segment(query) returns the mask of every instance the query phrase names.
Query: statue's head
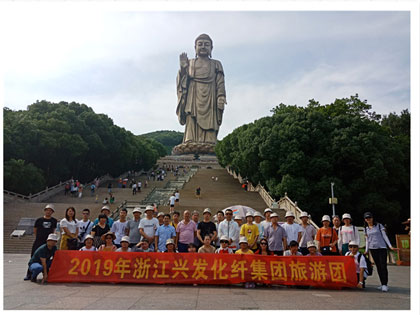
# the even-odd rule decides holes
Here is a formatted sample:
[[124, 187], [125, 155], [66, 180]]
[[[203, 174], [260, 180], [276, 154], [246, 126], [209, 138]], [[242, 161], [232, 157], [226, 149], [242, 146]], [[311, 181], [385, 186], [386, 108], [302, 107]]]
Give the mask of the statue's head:
[[195, 42], [195, 46], [196, 56], [207, 56], [211, 57], [211, 53], [213, 48], [213, 45], [212, 40], [209, 35], [205, 34], [201, 34], [196, 38]]

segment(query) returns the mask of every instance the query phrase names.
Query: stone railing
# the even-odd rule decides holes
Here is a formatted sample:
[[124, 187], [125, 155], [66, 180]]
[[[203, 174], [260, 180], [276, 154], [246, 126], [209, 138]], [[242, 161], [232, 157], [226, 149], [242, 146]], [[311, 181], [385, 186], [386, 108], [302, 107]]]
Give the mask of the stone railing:
[[[10, 200], [20, 200], [32, 202], [41, 202], [63, 191], [65, 186], [67, 182], [71, 181], [71, 179], [60, 183], [54, 186], [50, 187], [46, 187], [46, 189], [39, 192], [35, 194], [30, 194], [27, 196], [20, 194], [4, 190], [4, 199]], [[112, 179], [112, 177], [108, 174], [99, 178], [99, 183], [102, 181]], [[91, 184], [95, 181], [92, 181], [84, 186]]]
[[[274, 209], [283, 209], [286, 211], [292, 211], [295, 216], [295, 220], [297, 223], [301, 223], [300, 215], [303, 211], [297, 206], [297, 202], [293, 202], [287, 195], [287, 193], [277, 202], [266, 190], [259, 182], [256, 187], [248, 181], [248, 191], [254, 192], [258, 192], [268, 207]], [[230, 170], [227, 166], [226, 171], [236, 179], [242, 184], [245, 182], [243, 177], [235, 172], [235, 171]], [[309, 219], [309, 223], [317, 229], [319, 229], [318, 225], [311, 219]]]

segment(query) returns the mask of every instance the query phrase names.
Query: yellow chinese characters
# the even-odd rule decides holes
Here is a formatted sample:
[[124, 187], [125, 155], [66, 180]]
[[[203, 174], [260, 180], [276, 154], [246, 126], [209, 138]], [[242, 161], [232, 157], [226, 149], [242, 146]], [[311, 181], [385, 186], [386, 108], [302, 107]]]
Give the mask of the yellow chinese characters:
[[141, 258], [136, 258], [134, 265], [135, 268], [132, 276], [134, 277], [132, 278], [140, 279], [140, 278], [144, 279], [148, 279], [149, 275], [149, 270], [151, 266], [150, 261], [152, 259], [148, 258], [145, 259]]
[[189, 260], [185, 260], [179, 259], [178, 260], [174, 260], [174, 265], [176, 266], [172, 268], [172, 272], [174, 272], [172, 278], [176, 278], [180, 273], [186, 280], [188, 278], [188, 274], [186, 272], [190, 269], [187, 267], [188, 261]]
[[346, 282], [346, 276], [345, 267], [344, 263], [340, 262], [329, 262], [329, 266], [331, 278], [332, 283], [333, 282]]
[[289, 265], [291, 273], [291, 280], [297, 281], [301, 281], [308, 280], [307, 275], [306, 264], [298, 261], [292, 261]]
[[223, 279], [228, 279], [228, 275], [223, 273], [227, 266], [227, 263], [224, 263], [222, 259], [215, 259], [212, 267], [211, 268], [212, 272], [213, 270], [214, 279], [220, 279], [225, 280]]
[[259, 260], [253, 260], [250, 266], [251, 266], [252, 270], [251, 272], [252, 280], [267, 280], [268, 274], [266, 268], [266, 264], [265, 262], [258, 259]]
[[286, 263], [283, 261], [270, 261], [271, 279], [272, 280], [274, 281], [277, 280], [287, 281], [287, 276]]
[[325, 264], [321, 261], [313, 261], [309, 263], [309, 269], [311, 272], [311, 274], [310, 279], [314, 281], [320, 281], [325, 282], [326, 280], [327, 272], [326, 274]]
[[203, 278], [205, 281], [208, 277], [209, 276], [205, 275], [206, 267], [208, 264], [206, 260], [201, 258], [197, 259], [194, 260], [193, 264], [196, 268], [192, 276], [192, 278], [196, 279], [197, 280], [201, 278]]

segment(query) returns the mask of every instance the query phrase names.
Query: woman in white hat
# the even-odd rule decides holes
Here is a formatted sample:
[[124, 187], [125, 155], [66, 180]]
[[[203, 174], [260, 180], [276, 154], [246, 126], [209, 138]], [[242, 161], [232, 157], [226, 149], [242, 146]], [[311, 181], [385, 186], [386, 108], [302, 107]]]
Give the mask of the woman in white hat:
[[352, 240], [358, 244], [360, 243], [360, 239], [358, 231], [356, 227], [355, 226], [351, 224], [352, 220], [351, 215], [347, 213], [344, 213], [342, 217], [342, 221], [344, 222], [344, 225], [339, 227], [338, 234], [338, 247], [340, 254], [340, 255], [344, 255], [348, 252], [349, 248], [349, 244]]
[[123, 236], [121, 239], [120, 243], [121, 247], [116, 250], [116, 252], [131, 252], [131, 248], [129, 246], [130, 241], [129, 236]]
[[113, 239], [114, 241], [116, 237], [115, 237], [114, 233], [110, 232], [108, 232], [101, 236], [103, 243], [99, 248], [98, 251], [116, 251], [117, 249], [117, 248], [113, 243]]
[[367, 263], [365, 258], [359, 251], [359, 243], [353, 240], [349, 242], [348, 246], [350, 250], [350, 251], [346, 252], [345, 256], [353, 256], [355, 261], [357, 278], [359, 281], [357, 285], [357, 287], [361, 289], [366, 287], [365, 286], [365, 281], [364, 272], [367, 268]]
[[317, 247], [315, 241], [310, 241], [307, 243], [307, 247], [309, 252], [306, 256], [322, 256], [322, 254], [318, 252]]
[[179, 252], [175, 249], [175, 243], [173, 239], [171, 238], [170, 238], [166, 240], [166, 248], [168, 248], [164, 251], [167, 253], [175, 253]]
[[329, 216], [325, 214], [322, 218], [322, 221], [323, 227], [319, 228], [317, 232], [316, 239], [319, 243], [320, 249], [322, 255], [337, 255], [337, 251], [336, 246], [335, 246], [338, 240], [338, 237], [335, 231], [331, 226], [330, 228], [330, 223], [331, 221]]
[[87, 235], [84, 241], [84, 246], [79, 250], [82, 251], [95, 251], [97, 250], [95, 246], [93, 246], [94, 240], [93, 236], [89, 235]]
[[226, 235], [222, 235], [220, 238], [220, 248], [217, 249], [215, 253], [228, 254], [232, 254], [233, 252], [231, 248], [229, 248], [229, 239]]

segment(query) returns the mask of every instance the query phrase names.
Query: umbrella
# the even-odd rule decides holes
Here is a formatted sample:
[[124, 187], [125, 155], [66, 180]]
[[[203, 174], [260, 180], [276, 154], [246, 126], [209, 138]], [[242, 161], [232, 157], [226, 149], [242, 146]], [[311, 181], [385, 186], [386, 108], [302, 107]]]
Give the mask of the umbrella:
[[231, 209], [233, 212], [233, 216], [238, 215], [242, 217], [244, 220], [247, 212], [251, 212], [253, 215], [256, 211], [256, 210], [250, 207], [241, 205], [235, 205], [226, 208], [222, 210], [225, 214], [225, 212], [227, 209]]

